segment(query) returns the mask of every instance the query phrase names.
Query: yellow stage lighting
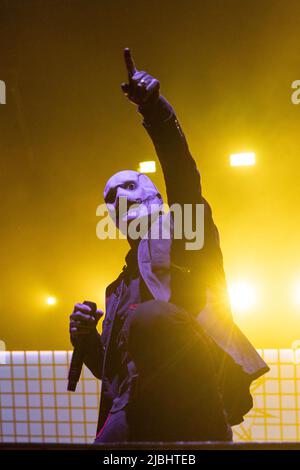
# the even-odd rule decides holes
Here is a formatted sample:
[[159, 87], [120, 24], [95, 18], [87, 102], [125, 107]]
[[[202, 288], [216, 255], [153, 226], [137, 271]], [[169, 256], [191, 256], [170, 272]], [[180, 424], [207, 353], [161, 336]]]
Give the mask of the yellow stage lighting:
[[139, 163], [138, 171], [142, 173], [155, 173], [156, 171], [156, 162], [154, 161], [145, 161]]
[[230, 162], [231, 166], [251, 166], [255, 165], [255, 153], [253, 152], [243, 152], [241, 153], [231, 154], [230, 157]]
[[46, 298], [46, 301], [47, 305], [51, 305], [51, 306], [56, 304], [57, 301], [55, 297], [50, 296]]
[[242, 281], [238, 281], [230, 284], [229, 287], [229, 293], [232, 310], [237, 313], [244, 312], [250, 309], [255, 305], [256, 301], [256, 293], [254, 287], [250, 283]]
[[297, 305], [300, 306], [300, 282], [299, 282], [295, 285], [294, 290], [294, 298]]

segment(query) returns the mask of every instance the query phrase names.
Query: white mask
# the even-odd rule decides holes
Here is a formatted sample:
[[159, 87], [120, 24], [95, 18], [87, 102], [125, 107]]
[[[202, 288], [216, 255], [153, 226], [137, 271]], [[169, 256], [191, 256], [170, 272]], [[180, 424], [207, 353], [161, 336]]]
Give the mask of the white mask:
[[[108, 209], [118, 228], [120, 225], [120, 218], [124, 224], [128, 224], [131, 220], [136, 219], [150, 215], [155, 211], [158, 211], [158, 207], [162, 204], [162, 199], [155, 185], [147, 175], [131, 170], [123, 170], [110, 177], [106, 184], [104, 191], [104, 199]], [[127, 203], [127, 211], [119, 211], [119, 206], [123, 206], [125, 199]]]

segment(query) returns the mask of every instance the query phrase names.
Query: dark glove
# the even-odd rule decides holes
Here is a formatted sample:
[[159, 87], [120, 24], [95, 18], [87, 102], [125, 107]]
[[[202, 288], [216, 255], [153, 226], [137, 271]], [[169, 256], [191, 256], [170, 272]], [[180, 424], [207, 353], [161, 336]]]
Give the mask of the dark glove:
[[93, 316], [91, 313], [92, 311], [90, 307], [84, 304], [79, 303], [75, 304], [73, 312], [70, 316], [69, 330], [71, 343], [72, 343], [73, 347], [77, 338], [84, 335], [88, 335], [92, 333], [96, 333], [96, 327], [99, 320], [104, 314], [102, 310], [97, 310]]
[[130, 50], [127, 47], [124, 51], [124, 57], [127, 70], [128, 74], [128, 83], [122, 83], [121, 87], [124, 93], [128, 98], [132, 102], [137, 105], [141, 107], [150, 107], [150, 108], [158, 102], [160, 94], [159, 93], [160, 85], [159, 81], [144, 71], [138, 71], [135, 66], [134, 62], [132, 58]]

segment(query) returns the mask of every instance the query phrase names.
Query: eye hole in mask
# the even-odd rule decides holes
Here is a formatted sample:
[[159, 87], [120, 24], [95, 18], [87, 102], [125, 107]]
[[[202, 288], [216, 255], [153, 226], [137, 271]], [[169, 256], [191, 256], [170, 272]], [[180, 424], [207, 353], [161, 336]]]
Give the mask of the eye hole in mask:
[[115, 187], [109, 190], [109, 191], [105, 198], [105, 203], [113, 204], [115, 202], [117, 191], [118, 188], [120, 187], [126, 190], [133, 191], [137, 188], [137, 184], [133, 181], [128, 181]]
[[131, 191], [132, 191], [136, 189], [137, 187], [136, 183], [132, 181], [128, 181], [130, 182], [127, 182], [120, 186], [123, 188]]

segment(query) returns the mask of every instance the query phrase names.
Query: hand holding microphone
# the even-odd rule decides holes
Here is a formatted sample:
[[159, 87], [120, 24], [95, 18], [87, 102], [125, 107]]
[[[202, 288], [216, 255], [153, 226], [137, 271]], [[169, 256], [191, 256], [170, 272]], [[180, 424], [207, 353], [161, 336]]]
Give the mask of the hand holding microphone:
[[104, 315], [104, 311], [98, 310], [95, 303], [87, 301], [82, 302], [84, 303], [79, 303], [75, 304], [73, 312], [70, 316], [70, 322], [69, 326], [70, 338], [72, 345], [75, 346], [76, 340], [80, 337], [88, 335], [95, 330], [100, 318]]
[[73, 312], [70, 317], [70, 337], [74, 350], [72, 356], [68, 378], [68, 391], [75, 391], [80, 377], [84, 359], [86, 345], [90, 334], [94, 333], [96, 331], [96, 327], [99, 320], [104, 314], [102, 310], [97, 310], [97, 306], [95, 303], [88, 301], [84, 301], [82, 304], [80, 303], [75, 304]]

